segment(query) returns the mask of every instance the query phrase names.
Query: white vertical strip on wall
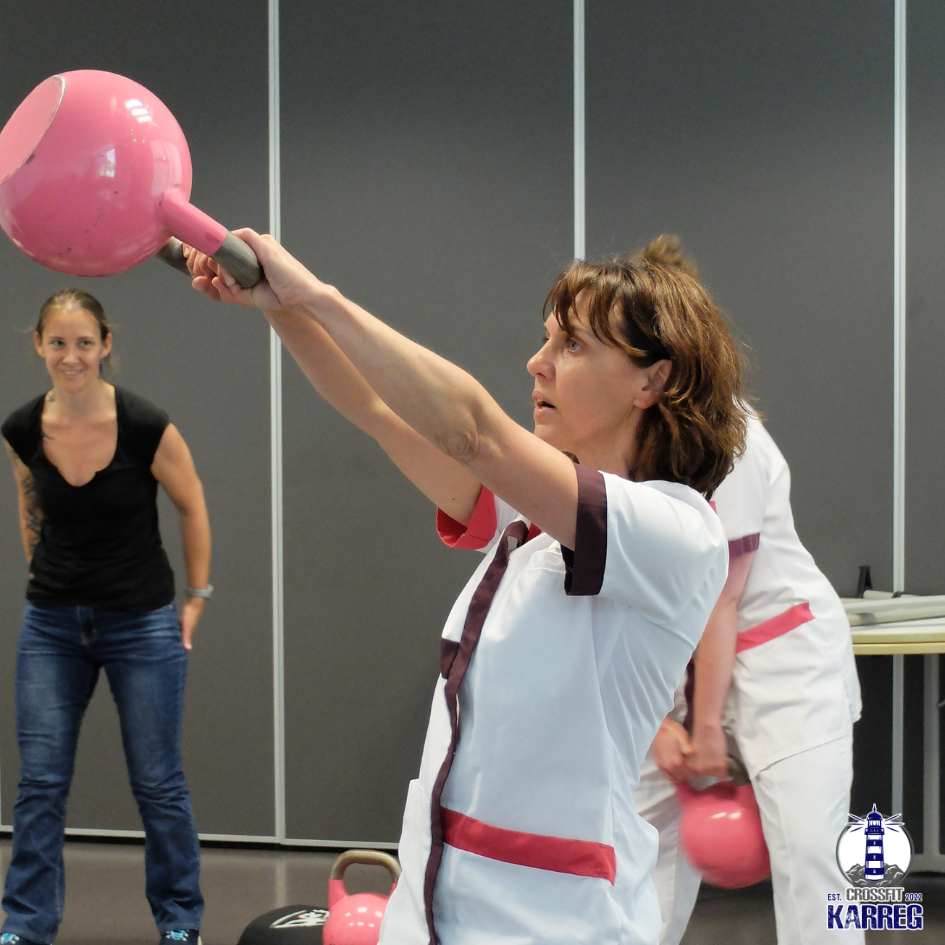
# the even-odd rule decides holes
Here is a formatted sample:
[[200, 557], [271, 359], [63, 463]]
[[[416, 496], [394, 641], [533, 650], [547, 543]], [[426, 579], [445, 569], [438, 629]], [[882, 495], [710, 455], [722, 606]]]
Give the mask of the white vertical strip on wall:
[[[275, 332], [270, 330], [271, 478], [272, 584], [273, 690], [274, 756], [274, 810], [276, 839], [283, 840], [286, 836], [285, 729], [284, 663], [283, 472], [282, 409], [282, 344]], [[268, 0], [269, 82], [269, 231], [277, 240], [281, 240], [280, 88], [279, 27], [279, 0]]]
[[894, 114], [895, 134], [894, 157], [894, 215], [895, 219], [894, 240], [894, 453], [893, 487], [894, 491], [893, 526], [893, 590], [904, 590], [905, 548], [906, 365], [906, 123], [906, 0], [896, 0], [895, 15], [895, 97]]
[[[893, 590], [904, 590], [905, 550], [906, 392], [906, 54], [906, 0], [895, 0], [894, 105], [894, 443], [893, 478]], [[901, 812], [903, 797], [903, 735], [904, 657], [896, 654], [893, 658], [892, 814]]]
[[585, 33], [584, 0], [574, 0], [573, 54], [574, 68], [573, 86], [574, 90], [574, 258], [583, 259], [586, 253], [585, 238], [586, 231], [585, 216]]

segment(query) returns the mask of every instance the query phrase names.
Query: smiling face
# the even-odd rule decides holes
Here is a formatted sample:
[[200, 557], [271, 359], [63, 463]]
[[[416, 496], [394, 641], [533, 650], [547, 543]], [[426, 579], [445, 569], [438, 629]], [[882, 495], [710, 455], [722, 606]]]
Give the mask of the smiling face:
[[37, 352], [43, 359], [56, 390], [65, 393], [77, 393], [88, 388], [100, 379], [100, 363], [111, 352], [112, 336], [108, 332], [103, 340], [100, 326], [94, 315], [81, 308], [69, 306], [54, 308], [44, 320], [42, 334], [34, 334], [34, 342]]
[[564, 331], [553, 312], [545, 322], [546, 340], [540, 349], [528, 362], [528, 372], [536, 379], [533, 393], [535, 434], [560, 450], [574, 455], [584, 465], [625, 476], [635, 447], [637, 429], [643, 411], [656, 403], [669, 374], [670, 362], [664, 359], [648, 367], [638, 367], [619, 349], [600, 340], [589, 327], [585, 307], [579, 297], [570, 332]]

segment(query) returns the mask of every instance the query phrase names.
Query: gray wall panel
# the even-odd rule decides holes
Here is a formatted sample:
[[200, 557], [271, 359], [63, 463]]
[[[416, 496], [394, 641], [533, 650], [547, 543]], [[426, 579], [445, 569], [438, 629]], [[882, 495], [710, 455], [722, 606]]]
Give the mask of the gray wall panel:
[[[941, 52], [945, 37], [945, 7], [934, 0], [911, 0], [908, 6], [907, 168], [908, 172], [907, 304], [906, 529], [905, 590], [916, 594], [945, 594], [945, 493], [942, 486], [945, 463], [945, 380], [942, 369], [942, 353], [945, 348], [945, 272], [941, 261], [945, 243], [945, 116], [945, 76], [942, 71]], [[924, 830], [921, 800], [921, 751], [906, 752], [904, 818], [915, 838]], [[914, 675], [906, 680], [907, 704], [906, 733], [922, 733], [919, 694], [922, 690], [920, 668], [924, 659], [914, 658], [905, 662]]]
[[945, 6], [932, 0], [914, 0], [909, 4], [908, 129], [907, 354], [907, 423], [906, 545], [905, 588], [912, 593], [945, 594], [945, 502], [942, 485], [945, 462], [945, 382], [942, 368], [945, 343], [945, 268], [941, 263], [945, 243], [945, 112], [945, 76], [942, 71], [941, 52], [945, 37]]
[[[677, 232], [752, 349], [754, 393], [794, 473], [794, 507], [801, 536], [840, 591], [852, 592], [858, 564], [871, 563], [878, 587], [892, 585], [893, 4], [889, 0], [761, 5], [744, 0], [721, 4], [587, 1], [587, 254], [633, 250], [658, 232]], [[571, 0], [360, 2], [282, 0], [283, 236], [287, 245], [324, 278], [401, 330], [470, 369], [521, 422], [530, 423], [526, 361], [540, 339], [540, 305], [555, 273], [570, 258], [572, 234]], [[408, 779], [415, 774], [435, 676], [439, 627], [477, 556], [444, 550], [432, 534], [432, 511], [375, 446], [326, 407], [290, 361], [284, 375], [287, 824], [290, 839], [395, 841]], [[167, 408], [190, 444], [207, 491], [215, 537], [214, 597], [199, 633], [191, 667], [183, 747], [200, 829], [206, 833], [273, 834], [268, 330], [258, 315], [212, 306], [191, 293], [184, 278], [154, 262], [112, 279], [83, 282], [47, 272], [0, 239], [0, 265], [6, 289], [0, 326], [0, 414], [45, 388], [45, 374], [30, 356], [29, 330], [41, 299], [63, 284], [82, 284], [101, 297], [116, 324], [121, 382]], [[267, 228], [266, 4], [260, 0], [143, 6], [111, 0], [81, 5], [44, 0], [6, 10], [0, 32], [0, 121], [39, 80], [56, 71], [93, 66], [126, 73], [156, 91], [179, 117], [194, 153], [195, 203], [228, 224]], [[909, 5], [909, 316], [906, 588], [923, 594], [943, 591], [943, 555], [941, 338], [944, 137], [940, 51], [945, 25], [941, 3], [913, 0]], [[138, 828], [104, 679], [85, 721], [69, 823], [79, 827]], [[0, 473], [0, 680], [11, 680], [26, 571], [19, 545], [12, 478]], [[888, 661], [865, 661], [868, 712], [858, 734], [857, 803], [869, 806], [888, 779]], [[0, 687], [0, 820], [9, 824], [17, 779], [12, 686]], [[183, 584], [175, 513], [162, 503], [165, 537]]]
[[877, 586], [891, 587], [892, 459], [893, 6], [889, 2], [761, 4], [746, 1], [707, 5], [688, 0], [630, 5], [612, 0], [587, 0], [587, 209], [589, 254], [627, 251], [661, 232], [677, 233], [699, 265], [710, 289], [751, 346], [755, 372], [752, 386], [770, 428], [792, 468], [794, 510], [802, 539], [840, 592], [853, 593], [859, 564], [872, 564]]
[[[155, 261], [108, 279], [82, 281], [46, 271], [20, 255], [4, 238], [0, 250], [5, 286], [0, 404], [4, 414], [45, 387], [44, 372], [26, 357], [30, 338], [15, 331], [30, 326], [41, 301], [59, 286], [79, 283], [101, 298], [115, 323], [121, 382], [167, 409], [189, 443], [207, 493], [215, 539], [213, 576], [217, 594], [206, 610], [191, 661], [185, 718], [184, 755], [199, 827], [205, 833], [273, 834], [269, 483], [268, 334], [262, 322], [235, 311], [217, 311], [191, 291], [186, 279]], [[46, 1], [5, 9], [0, 43], [5, 76], [0, 84], [0, 111], [4, 120], [32, 87], [52, 72], [94, 67], [126, 74], [158, 93], [176, 115], [188, 137], [194, 164], [194, 202], [231, 226], [246, 222], [265, 229], [267, 217], [266, 94], [267, 73], [266, 6], [258, 2], [165, 3], [156, 8], [99, 0], [93, 6]], [[113, 708], [102, 679], [84, 728], [69, 816], [70, 826], [121, 829], [140, 828], [127, 783]], [[0, 621], [0, 673], [10, 681], [25, 571], [16, 528], [14, 492], [9, 472], [0, 476]], [[0, 687], [0, 743], [3, 823], [10, 823], [17, 767], [10, 685]], [[180, 559], [176, 511], [162, 504], [164, 532], [181, 588], [187, 580]]]
[[[282, 4], [284, 242], [326, 279], [390, 323], [471, 370], [520, 421], [528, 422], [531, 385], [523, 364], [540, 342], [540, 307], [554, 274], [571, 254], [571, 2], [440, 2], [312, 4], [291, 0]], [[407, 781], [415, 775], [438, 662], [438, 634], [451, 602], [476, 560], [440, 547], [433, 533], [433, 510], [393, 469], [375, 445], [330, 413], [292, 365], [285, 377], [287, 796], [288, 835], [335, 840], [397, 840]]]

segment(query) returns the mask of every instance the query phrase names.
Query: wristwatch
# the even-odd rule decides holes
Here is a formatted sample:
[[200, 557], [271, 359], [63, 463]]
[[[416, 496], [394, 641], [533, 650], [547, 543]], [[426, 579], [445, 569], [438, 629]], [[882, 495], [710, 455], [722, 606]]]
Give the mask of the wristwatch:
[[193, 598], [211, 599], [213, 592], [213, 586], [209, 582], [205, 588], [201, 589], [186, 587], [186, 596]]

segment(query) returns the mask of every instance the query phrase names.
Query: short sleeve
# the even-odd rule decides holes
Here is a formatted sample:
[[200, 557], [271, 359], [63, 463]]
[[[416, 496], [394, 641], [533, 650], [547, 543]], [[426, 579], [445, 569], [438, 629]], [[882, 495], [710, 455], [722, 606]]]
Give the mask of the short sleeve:
[[730, 559], [758, 550], [765, 515], [770, 481], [770, 470], [765, 449], [766, 434], [757, 419], [749, 421], [749, 428], [745, 451], [732, 470], [713, 495], [713, 504], [722, 523], [729, 546]]
[[701, 496], [684, 485], [665, 482], [638, 483], [578, 466], [578, 504], [575, 550], [563, 550], [567, 572], [564, 589], [569, 596], [601, 595], [632, 606], [660, 625], [672, 621], [712, 584], [714, 600], [723, 584], [727, 560], [724, 534], [715, 513]]
[[121, 407], [124, 412], [125, 426], [121, 433], [128, 438], [128, 443], [136, 458], [144, 465], [150, 467], [165, 431], [170, 422], [168, 414], [148, 401], [122, 388], [116, 388], [116, 395], [121, 398]]
[[594, 596], [600, 593], [606, 568], [607, 550], [607, 497], [603, 474], [576, 464], [575, 468], [578, 482], [578, 504], [576, 526], [575, 548], [573, 552], [562, 546], [562, 554], [566, 565], [565, 590], [569, 596]]
[[437, 533], [442, 541], [451, 548], [486, 551], [498, 535], [517, 517], [517, 513], [506, 503], [496, 497], [490, 490], [482, 486], [475, 509], [468, 525], [464, 526], [438, 508], [436, 519]]
[[40, 430], [39, 421], [39, 414], [45, 394], [12, 412], [0, 427], [0, 432], [19, 458], [25, 465], [29, 465], [38, 447]]

